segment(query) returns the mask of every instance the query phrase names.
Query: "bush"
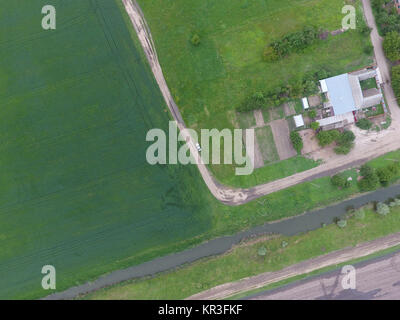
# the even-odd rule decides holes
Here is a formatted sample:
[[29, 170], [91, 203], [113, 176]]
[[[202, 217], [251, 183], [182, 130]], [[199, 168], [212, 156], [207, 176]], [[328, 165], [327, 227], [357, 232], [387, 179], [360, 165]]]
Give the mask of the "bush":
[[311, 129], [315, 130], [315, 131], [319, 129], [320, 127], [320, 125], [318, 121], [314, 121], [316, 122], [312, 122], [310, 125]]
[[390, 202], [389, 206], [391, 207], [395, 207], [400, 206], [400, 199], [397, 198], [395, 199], [391, 202]]
[[258, 251], [258, 255], [261, 256], [265, 256], [267, 252], [267, 249], [263, 246], [259, 248]]
[[196, 46], [200, 45], [200, 36], [198, 34], [194, 34], [191, 39], [190, 42], [191, 40], [192, 45]]
[[353, 144], [348, 144], [350, 145], [340, 145], [342, 146], [335, 147], [334, 152], [337, 154], [341, 154], [345, 155], [349, 153], [351, 150], [353, 146]]
[[392, 61], [396, 61], [400, 59], [400, 33], [396, 31], [392, 31], [387, 34], [386, 35], [383, 42], [383, 47], [385, 54], [388, 59]]
[[384, 203], [380, 202], [378, 202], [376, 208], [376, 212], [381, 215], [384, 216], [386, 216], [390, 211], [390, 210], [389, 206]]
[[340, 220], [337, 220], [336, 224], [341, 228], [345, 228], [347, 225], [347, 220], [343, 219], [338, 219]]
[[363, 118], [361, 119], [356, 122], [356, 126], [363, 130], [369, 130], [372, 126], [372, 122], [366, 118]]
[[365, 211], [361, 208], [362, 209], [356, 210], [354, 214], [357, 219], [362, 220], [365, 218]]
[[284, 248], [288, 246], [288, 242], [284, 240], [284, 242], [283, 240], [281, 244], [282, 248]]
[[350, 186], [350, 182], [341, 174], [337, 174], [332, 177], [331, 176], [331, 181], [332, 185], [333, 185], [340, 188], [346, 188]]
[[303, 147], [303, 143], [302, 139], [300, 135], [297, 131], [292, 131], [290, 134], [291, 144], [292, 142], [293, 148], [298, 152], [296, 153], [300, 154]]

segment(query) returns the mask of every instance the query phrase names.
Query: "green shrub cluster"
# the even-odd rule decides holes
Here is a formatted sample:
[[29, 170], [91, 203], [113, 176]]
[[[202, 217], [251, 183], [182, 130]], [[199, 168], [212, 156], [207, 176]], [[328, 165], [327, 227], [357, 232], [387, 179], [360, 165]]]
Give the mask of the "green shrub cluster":
[[397, 12], [393, 0], [372, 0], [371, 2], [375, 15], [376, 22], [381, 33], [384, 37], [388, 33], [394, 31], [400, 32], [400, 16]]
[[398, 66], [394, 66], [391, 71], [392, 85], [394, 91], [397, 99], [400, 101], [400, 65], [396, 65]]
[[336, 142], [337, 146], [334, 150], [336, 154], [345, 154], [349, 153], [354, 144], [355, 136], [353, 132], [349, 130], [346, 130], [341, 133], [337, 130], [330, 130], [326, 131], [320, 131], [317, 135], [319, 145], [323, 147], [329, 145], [334, 142]]
[[385, 54], [388, 59], [392, 61], [396, 61], [400, 59], [400, 33], [396, 31], [392, 31], [388, 33], [387, 33], [384, 39], [383, 43], [383, 47]]
[[303, 143], [302, 139], [300, 135], [297, 131], [292, 131], [290, 134], [291, 144], [292, 142], [293, 148], [298, 152], [296, 153], [300, 154], [303, 147]]

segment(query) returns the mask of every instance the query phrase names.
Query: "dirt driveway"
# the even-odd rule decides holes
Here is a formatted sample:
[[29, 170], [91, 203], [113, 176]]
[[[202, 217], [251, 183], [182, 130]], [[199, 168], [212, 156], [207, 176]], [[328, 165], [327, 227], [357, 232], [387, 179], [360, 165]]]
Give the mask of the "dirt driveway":
[[278, 153], [280, 160], [284, 160], [293, 157], [298, 153], [294, 149], [291, 143], [290, 138], [290, 132], [288, 124], [285, 118], [280, 120], [276, 120], [271, 122], [270, 124], [274, 138], [275, 143]]

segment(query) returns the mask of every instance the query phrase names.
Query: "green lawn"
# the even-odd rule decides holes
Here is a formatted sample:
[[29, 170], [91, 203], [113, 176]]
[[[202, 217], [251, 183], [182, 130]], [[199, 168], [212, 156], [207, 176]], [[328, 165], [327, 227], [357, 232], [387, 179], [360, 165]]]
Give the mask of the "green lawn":
[[360, 83], [362, 90], [372, 89], [373, 88], [377, 88], [377, 86], [375, 78], [369, 78], [371, 79], [367, 79], [360, 82]]
[[[386, 217], [382, 217], [377, 214], [369, 206], [364, 208], [365, 217], [360, 219], [353, 216], [348, 218], [346, 227], [342, 229], [333, 224], [304, 234], [290, 237], [276, 236], [267, 238], [263, 237], [238, 246], [226, 254], [216, 257], [206, 258], [178, 270], [162, 274], [150, 279], [129, 281], [115, 286], [100, 290], [85, 297], [89, 299], [182, 299], [221, 284], [237, 280], [264, 272], [280, 270], [288, 266], [343, 248], [351, 246], [400, 231], [400, 207], [392, 208], [391, 212]], [[266, 256], [262, 257], [258, 256], [257, 252], [260, 247], [264, 247], [268, 250]], [[282, 241], [288, 242], [288, 246], [282, 248]]]
[[261, 128], [256, 128], [255, 133], [259, 148], [263, 158], [265, 164], [272, 162], [278, 161], [279, 159], [278, 153], [275, 144], [274, 139], [271, 128], [270, 126], [266, 126]]
[[[300, 53], [292, 54], [288, 57], [277, 62], [269, 63], [262, 61], [262, 52], [268, 42], [290, 32], [297, 31], [306, 25], [312, 24], [327, 30], [335, 30], [341, 28], [343, 0], [242, 0], [238, 1], [224, 0], [215, 1], [211, 0], [139, 0], [153, 35], [159, 56], [168, 84], [188, 126], [198, 130], [202, 128], [233, 128], [235, 121], [235, 108], [247, 97], [256, 92], [278, 87], [289, 81], [295, 81], [307, 74], [325, 68], [335, 74], [347, 72], [369, 64], [373, 60], [364, 51], [365, 46], [369, 44], [369, 36], [351, 31], [319, 42]], [[216, 178], [224, 183], [230, 180], [234, 170], [231, 165], [213, 165], [211, 169]], [[189, 41], [193, 34], [199, 34], [202, 43], [195, 48]]]

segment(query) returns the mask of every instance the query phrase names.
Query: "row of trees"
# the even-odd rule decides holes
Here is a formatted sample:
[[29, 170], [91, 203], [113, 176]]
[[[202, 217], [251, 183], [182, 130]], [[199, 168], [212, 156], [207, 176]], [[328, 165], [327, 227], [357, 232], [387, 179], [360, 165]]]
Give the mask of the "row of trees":
[[264, 52], [264, 60], [269, 61], [275, 61], [284, 57], [288, 55], [293, 52], [300, 52], [318, 40], [321, 32], [317, 27], [311, 26], [306, 26], [302, 31], [295, 32], [288, 34], [282, 38], [274, 41], [267, 46]]
[[[371, 191], [376, 189], [380, 184], [383, 186], [388, 186], [390, 182], [394, 181], [398, 176], [400, 172], [400, 166], [399, 162], [394, 162], [386, 166], [376, 169], [367, 164], [363, 165], [360, 169], [360, 174], [363, 178], [357, 183], [361, 191]], [[331, 176], [331, 184], [339, 188], [347, 188], [352, 184], [348, 181], [345, 175], [341, 173]], [[400, 200], [397, 200], [396, 205], [399, 204]]]
[[396, 65], [398, 66], [394, 66], [391, 71], [392, 82], [392, 86], [398, 100], [399, 102], [400, 100], [400, 65]]
[[[391, 0], [372, 0], [372, 5], [379, 31], [384, 38], [383, 46], [385, 54], [390, 61], [394, 62], [400, 60], [400, 16], [397, 11], [395, 1]], [[396, 95], [397, 99], [400, 99], [400, 66], [396, 66], [391, 69], [392, 77], [392, 86]]]

